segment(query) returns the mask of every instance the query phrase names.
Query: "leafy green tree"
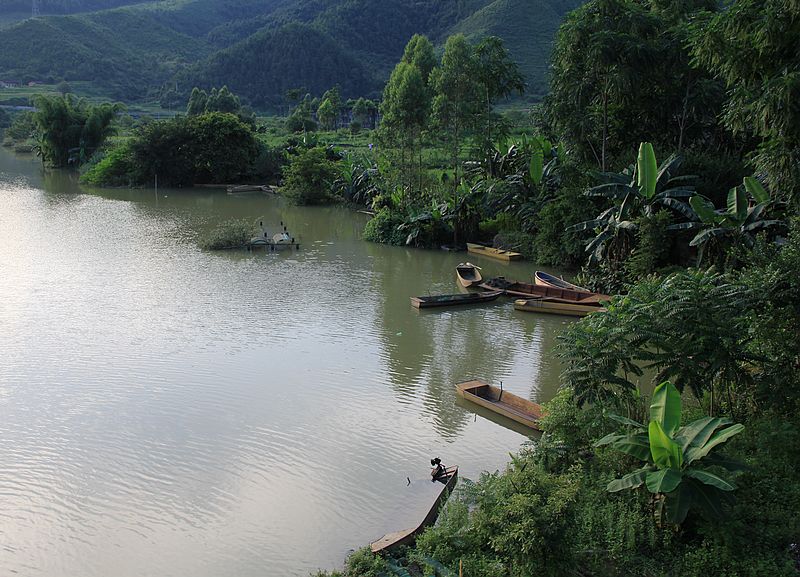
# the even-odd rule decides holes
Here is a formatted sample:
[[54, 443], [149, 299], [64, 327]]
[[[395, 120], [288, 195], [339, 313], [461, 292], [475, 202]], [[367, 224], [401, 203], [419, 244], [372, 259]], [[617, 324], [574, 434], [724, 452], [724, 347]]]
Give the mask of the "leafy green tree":
[[209, 183], [225, 183], [237, 181], [252, 165], [258, 154], [258, 144], [249, 126], [232, 113], [212, 112], [200, 116], [188, 118], [187, 127], [191, 144], [187, 143], [193, 150], [193, 162], [194, 182]]
[[513, 93], [523, 94], [525, 89], [524, 79], [516, 63], [505, 48], [501, 38], [494, 36], [489, 36], [480, 42], [475, 48], [475, 55], [485, 96], [486, 107], [484, 139], [487, 145], [493, 142], [492, 127], [500, 121], [500, 115], [492, 113], [492, 106], [498, 99], [507, 97]]
[[437, 65], [437, 60], [434, 51], [433, 45], [426, 36], [418, 34], [414, 34], [405, 47], [401, 61], [412, 65], [418, 68], [426, 85], [431, 72]]
[[338, 111], [332, 101], [326, 98], [327, 99], [323, 99], [317, 110], [317, 117], [319, 120], [324, 130], [330, 130], [334, 129], [338, 118]]
[[208, 101], [208, 95], [204, 90], [194, 87], [188, 100], [186, 112], [188, 116], [196, 116], [205, 113]]
[[327, 158], [326, 150], [320, 147], [316, 147], [301, 151], [298, 155], [292, 157], [284, 173], [284, 183], [282, 189], [282, 193], [295, 203], [305, 205], [325, 204], [336, 200], [331, 194], [331, 189], [339, 174], [334, 163]]
[[629, 407], [635, 403], [638, 392], [638, 382], [648, 370], [654, 383], [670, 380], [681, 392], [688, 388], [700, 400], [708, 393], [713, 415], [722, 405], [730, 415], [748, 412], [751, 406], [754, 380], [764, 367], [765, 359], [751, 351], [753, 336], [748, 329], [754, 296], [745, 285], [731, 283], [725, 276], [699, 271], [685, 271], [660, 278], [648, 277], [631, 286], [626, 296], [614, 298], [603, 314], [590, 315], [567, 330], [562, 339], [561, 355], [567, 365], [562, 380], [574, 390], [577, 401], [581, 404], [588, 402]]
[[[390, 145], [398, 146], [401, 152], [400, 165], [402, 172], [401, 181], [410, 176], [407, 151], [417, 143], [421, 154], [421, 141], [423, 132], [427, 126], [430, 114], [431, 94], [422, 72], [414, 63], [401, 61], [394, 69], [385, 87], [380, 108], [382, 115], [380, 131], [382, 140]], [[421, 157], [417, 167], [419, 183], [421, 176]]]
[[723, 516], [722, 507], [727, 493], [736, 488], [732, 481], [720, 476], [708, 467], [719, 467], [736, 471], [740, 466], [711, 451], [745, 429], [726, 418], [705, 417], [681, 427], [681, 394], [668, 380], [656, 387], [650, 407], [650, 420], [647, 426], [627, 418], [614, 415], [610, 416], [630, 428], [627, 432], [609, 434], [596, 442], [595, 446], [608, 445], [645, 463], [643, 467], [609, 483], [608, 492], [615, 492], [644, 486], [657, 498], [657, 519], [674, 524], [682, 524], [691, 508], [700, 508], [711, 520]]
[[440, 67], [435, 68], [431, 75], [431, 81], [435, 94], [433, 102], [433, 117], [442, 137], [449, 145], [453, 165], [454, 181], [457, 187], [459, 180], [459, 169], [462, 140], [468, 133], [481, 125], [482, 115], [485, 111], [485, 91], [481, 81], [481, 69], [473, 48], [462, 34], [449, 37], [446, 43]]
[[800, 109], [795, 104], [800, 98], [800, 62], [796, 49], [800, 42], [800, 28], [796, 25], [800, 17], [800, 3], [783, 0], [736, 0], [725, 10], [694, 25], [691, 33], [692, 51], [697, 63], [721, 79], [729, 90], [723, 116], [724, 124], [734, 132], [755, 137], [760, 143], [750, 158], [758, 172], [763, 172], [767, 183], [773, 190], [782, 192], [783, 199], [797, 202], [800, 197]]
[[100, 147], [114, 129], [112, 122], [118, 113], [125, 108], [122, 104], [105, 103], [91, 106], [85, 99], [79, 99], [70, 94], [62, 96], [36, 95], [33, 100], [36, 110], [33, 116], [37, 129], [41, 135], [41, 151], [43, 159], [60, 168], [70, 164], [79, 165], [86, 161], [91, 154]]
[[615, 157], [644, 140], [650, 140], [677, 150], [683, 149], [689, 140], [712, 141], [719, 138], [715, 128], [722, 93], [706, 72], [693, 70], [690, 65], [685, 33], [687, 19], [699, 10], [714, 8], [709, 0], [693, 0], [645, 2], [634, 0], [593, 0], [569, 14], [559, 30], [553, 52], [551, 90], [546, 101], [547, 115], [555, 130], [583, 160], [593, 162], [604, 172]]
[[213, 87], [208, 97], [205, 108], [205, 112], [219, 112], [235, 114], [239, 114], [242, 107], [239, 97], [234, 94], [224, 85], [218, 90]]
[[371, 100], [361, 97], [352, 104], [352, 118], [354, 122], [358, 122], [362, 126], [368, 126], [374, 129], [375, 123], [375, 119], [377, 111], [377, 105]]
[[234, 182], [249, 171], [258, 154], [258, 145], [250, 127], [242, 122], [234, 114], [214, 112], [192, 117], [176, 117], [169, 120], [150, 123], [141, 128], [130, 144], [131, 151], [137, 171], [133, 181], [141, 183], [151, 183], [157, 174], [160, 183], [182, 186], [198, 183], [223, 183]]

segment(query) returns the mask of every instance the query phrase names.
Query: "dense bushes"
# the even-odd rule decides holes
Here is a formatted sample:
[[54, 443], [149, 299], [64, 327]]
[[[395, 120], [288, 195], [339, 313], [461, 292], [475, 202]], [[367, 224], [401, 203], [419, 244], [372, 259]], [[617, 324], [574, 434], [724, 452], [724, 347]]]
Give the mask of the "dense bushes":
[[250, 171], [259, 153], [259, 144], [249, 127], [232, 114], [214, 112], [190, 117], [179, 116], [172, 119], [144, 124], [127, 143], [121, 144], [84, 175], [84, 181], [99, 185], [141, 184], [154, 182], [157, 174], [159, 183], [166, 185], [185, 186], [200, 183], [222, 183], [235, 182]]
[[296, 155], [291, 157], [288, 166], [284, 172], [284, 183], [282, 189], [282, 193], [295, 203], [306, 205], [322, 204], [334, 200], [331, 193], [331, 189], [338, 173], [334, 163], [328, 159], [326, 149], [319, 147], [302, 150]]

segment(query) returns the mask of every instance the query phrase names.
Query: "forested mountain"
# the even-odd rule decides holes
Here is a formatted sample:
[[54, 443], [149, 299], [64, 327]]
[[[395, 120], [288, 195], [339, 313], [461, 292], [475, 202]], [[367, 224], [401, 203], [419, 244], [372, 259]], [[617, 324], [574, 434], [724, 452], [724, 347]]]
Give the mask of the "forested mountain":
[[[427, 34], [436, 45], [441, 45], [450, 33], [463, 32], [475, 40], [490, 34], [500, 36], [521, 66], [534, 96], [543, 93], [549, 52], [556, 29], [567, 12], [579, 4], [580, 0], [233, 0], [168, 0], [157, 2], [137, 2], [133, 0], [40, 0], [40, 14], [72, 13], [31, 18], [0, 28], [0, 80], [27, 81], [90, 80], [98, 90], [115, 98], [129, 100], [160, 96], [165, 86], [178, 87], [180, 97], [194, 85], [208, 87], [226, 84], [257, 107], [278, 103], [288, 88], [303, 88], [316, 94], [338, 83], [345, 97], [378, 94], [409, 38], [415, 33]], [[27, 4], [21, 0], [0, 0], [0, 21], [7, 21]]]

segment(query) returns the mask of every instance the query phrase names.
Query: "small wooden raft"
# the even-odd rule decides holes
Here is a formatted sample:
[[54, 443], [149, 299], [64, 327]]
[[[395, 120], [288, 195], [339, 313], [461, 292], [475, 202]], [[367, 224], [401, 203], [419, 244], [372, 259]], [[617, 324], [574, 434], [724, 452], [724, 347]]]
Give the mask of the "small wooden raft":
[[542, 406], [479, 380], [472, 380], [456, 384], [457, 394], [463, 398], [529, 427], [536, 430], [540, 430], [539, 422], [544, 414], [544, 410]]
[[446, 501], [456, 484], [458, 475], [458, 466], [445, 468], [445, 473], [434, 481], [441, 483], [442, 487], [433, 504], [425, 517], [420, 524], [415, 527], [387, 534], [370, 545], [372, 552], [377, 554], [385, 552], [397, 546], [413, 544], [417, 536], [426, 528], [435, 523], [442, 505]]

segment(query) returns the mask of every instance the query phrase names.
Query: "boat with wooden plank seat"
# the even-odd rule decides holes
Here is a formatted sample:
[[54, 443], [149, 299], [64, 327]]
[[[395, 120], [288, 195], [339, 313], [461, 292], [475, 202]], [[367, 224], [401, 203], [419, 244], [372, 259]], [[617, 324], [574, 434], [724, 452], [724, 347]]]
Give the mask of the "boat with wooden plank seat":
[[517, 299], [514, 303], [514, 308], [521, 311], [528, 312], [548, 313], [553, 314], [582, 317], [595, 312], [599, 312], [607, 310], [600, 303], [591, 303], [583, 304], [565, 301], [561, 299], [542, 297], [543, 298], [525, 299]]
[[544, 415], [544, 408], [538, 404], [503, 390], [502, 387], [495, 387], [477, 379], [456, 384], [456, 393], [463, 398], [536, 430], [540, 430], [539, 421]]
[[458, 294], [438, 295], [411, 297], [411, 304], [416, 308], [428, 308], [449, 306], [484, 303], [496, 300], [502, 293], [502, 291], [497, 290], [486, 292], [476, 292], [464, 294]]
[[602, 294], [543, 286], [510, 280], [503, 277], [494, 277], [478, 285], [482, 288], [492, 291], [501, 290], [506, 295], [530, 299], [535, 298], [553, 298], [571, 302], [586, 304], [591, 303], [598, 303], [610, 300], [610, 296]]
[[468, 252], [481, 255], [498, 260], [509, 261], [519, 260], [522, 259], [522, 254], [516, 252], [495, 248], [473, 243], [467, 243], [467, 248]]
[[480, 267], [468, 262], [464, 263], [460, 263], [456, 268], [456, 273], [460, 284], [466, 288], [468, 288], [483, 281], [483, 279], [480, 273]]
[[371, 551], [376, 554], [384, 553], [393, 548], [403, 545], [409, 545], [413, 544], [417, 536], [426, 528], [434, 524], [438, 516], [441, 507], [449, 496], [457, 482], [458, 474], [458, 466], [444, 468], [444, 472], [432, 481], [441, 483], [442, 487], [425, 517], [417, 526], [407, 529], [386, 534], [381, 538], [370, 544]]
[[542, 271], [535, 271], [534, 277], [536, 285], [543, 286], [547, 286], [553, 288], [559, 288], [583, 292], [592, 292], [587, 289], [571, 283], [563, 279]]

